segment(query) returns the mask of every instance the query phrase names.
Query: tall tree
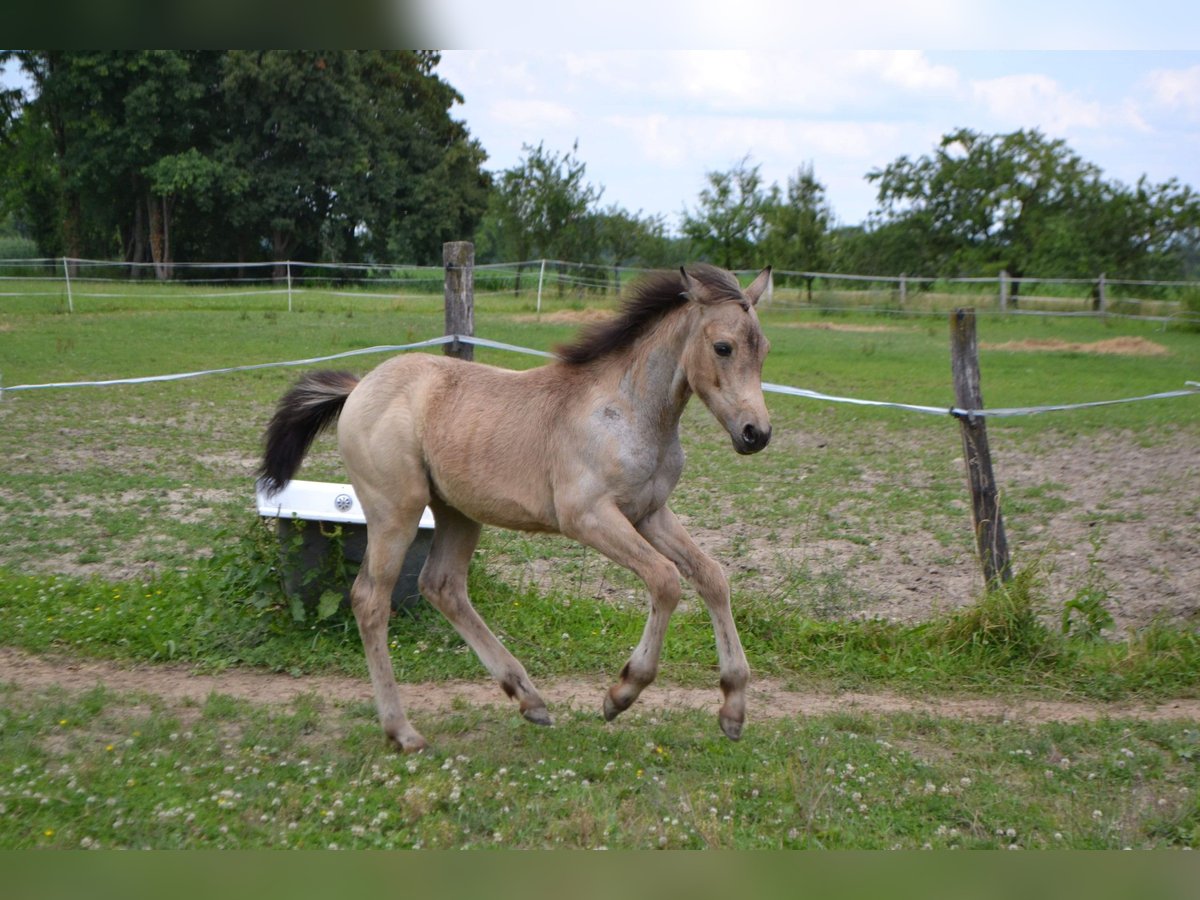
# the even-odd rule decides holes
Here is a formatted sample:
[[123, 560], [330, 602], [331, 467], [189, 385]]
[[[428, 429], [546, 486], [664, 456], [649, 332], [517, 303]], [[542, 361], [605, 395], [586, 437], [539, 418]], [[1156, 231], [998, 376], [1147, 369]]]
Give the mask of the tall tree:
[[170, 260], [170, 202], [155, 192], [147, 170], [165, 156], [194, 148], [208, 132], [206, 119], [214, 86], [215, 54], [177, 51], [20, 51], [15, 54], [34, 84], [34, 98], [23, 107], [11, 158], [25, 176], [13, 204], [29, 211], [58, 208], [53, 220], [56, 234], [39, 241], [69, 255], [118, 255], [137, 262], [153, 259], [161, 276]]
[[702, 257], [729, 269], [754, 264], [754, 250], [763, 230], [763, 212], [766, 200], [763, 190], [759, 166], [750, 164], [748, 156], [728, 171], [711, 171], [706, 173], [707, 186], [700, 192], [698, 207], [694, 211], [684, 208], [681, 228]]
[[[579, 159], [577, 142], [567, 154], [549, 151], [540, 142], [537, 146], [523, 145], [524, 156], [516, 165], [499, 173], [481, 233], [485, 255], [524, 262], [537, 258], [587, 261], [594, 254], [596, 227], [595, 207], [604, 191], [586, 180], [586, 164]], [[520, 274], [518, 270], [517, 287], [519, 291]]]
[[222, 89], [230, 134], [219, 150], [226, 166], [246, 174], [246, 188], [235, 199], [231, 221], [247, 243], [265, 237], [274, 261], [316, 256], [323, 226], [337, 227], [344, 219], [354, 220], [353, 211], [371, 166], [367, 137], [356, 125], [366, 99], [354, 54], [313, 51], [231, 51], [224, 59]]
[[[803, 270], [811, 273], [827, 270], [831, 252], [829, 232], [833, 221], [833, 211], [825, 196], [825, 187], [816, 179], [813, 168], [811, 164], [800, 166], [795, 175], [788, 178], [786, 193], [773, 184], [763, 207], [764, 234], [760, 243], [760, 251], [764, 259], [779, 269]], [[810, 274], [806, 279], [810, 300], [813, 278]]]
[[34, 84], [33, 96], [5, 130], [0, 155], [10, 189], [3, 201], [24, 219], [52, 223], [36, 236], [44, 251], [154, 261], [161, 276], [167, 274], [178, 247], [194, 258], [262, 258], [315, 258], [325, 251], [350, 256], [397, 251], [423, 262], [440, 257], [440, 241], [470, 234], [485, 209], [488, 180], [481, 168], [485, 153], [449, 111], [460, 95], [434, 74], [439, 55], [426, 51], [314, 52], [88, 51], [19, 51], [17, 55]]
[[363, 126], [373, 129], [373, 167], [368, 182], [371, 186], [365, 225], [367, 235], [366, 248], [375, 255], [427, 264], [441, 263], [443, 242], [470, 238], [487, 207], [492, 177], [481, 168], [488, 157], [479, 142], [471, 138], [464, 124], [450, 117], [451, 106], [462, 101], [461, 94], [435, 74], [440, 55], [429, 50], [400, 53], [373, 52], [363, 55], [363, 70], [368, 89], [368, 105]]
[[1099, 172], [1070, 151], [1062, 141], [1049, 141], [1037, 131], [988, 136], [963, 128], [944, 136], [933, 154], [912, 160], [902, 156], [884, 169], [868, 172], [867, 179], [877, 183], [883, 222], [903, 220], [924, 238], [923, 263], [941, 271], [977, 270], [982, 267], [1005, 268], [1016, 277], [1027, 269], [1035, 235], [1048, 219], [1077, 200], [1088, 182], [1097, 180]]

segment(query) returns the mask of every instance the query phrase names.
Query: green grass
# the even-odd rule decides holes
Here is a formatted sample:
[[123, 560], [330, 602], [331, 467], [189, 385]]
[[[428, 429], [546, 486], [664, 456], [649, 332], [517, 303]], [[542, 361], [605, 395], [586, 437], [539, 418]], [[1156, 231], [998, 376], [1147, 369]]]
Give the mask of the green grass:
[[[240, 544], [263, 422], [297, 371], [283, 368], [154, 385], [7, 394], [0, 406], [5, 464], [0, 474], [0, 560], [13, 575], [98, 574], [112, 581], [134, 581], [192, 571], [205, 559]], [[799, 610], [821, 619], [861, 608], [850, 581], [803, 549], [835, 544], [855, 548], [851, 561], [876, 562], [896, 533], [927, 536], [949, 565], [970, 556], [954, 420], [770, 396], [776, 438], [767, 452], [745, 459], [729, 452], [728, 438], [699, 404], [690, 405], [683, 424], [689, 464], [672, 504], [694, 530], [710, 532], [727, 564], [765, 542], [776, 558], [730, 569], [741, 608], [752, 617], [759, 597], [768, 616], [786, 599], [807, 598]], [[5, 384], [144, 375], [312, 356], [389, 342], [406, 342], [437, 336], [443, 327], [438, 298], [312, 298], [291, 315], [258, 298], [196, 301], [186, 288], [173, 286], [179, 301], [114, 300], [114, 311], [69, 315], [0, 310], [0, 374]], [[763, 315], [772, 344], [765, 379], [845, 395], [948, 406], [952, 403], [945, 322], [873, 316], [823, 317], [779, 310]], [[1163, 357], [1105, 357], [1074, 353], [1020, 353], [983, 350], [984, 399], [993, 407], [1105, 399], [1175, 388], [1200, 374], [1200, 343], [1194, 335], [1134, 322], [986, 317], [980, 321], [980, 339], [991, 344], [1044, 336], [1086, 343], [1119, 334], [1149, 338], [1171, 350]], [[992, 422], [993, 447], [1035, 451], [1069, 442], [1129, 434], [1147, 445], [1200, 433], [1200, 399], [1179, 399]], [[534, 573], [549, 568], [555, 592], [640, 600], [640, 586], [624, 572], [565, 541], [488, 532], [483, 547], [502, 580], [516, 587], [548, 588]], [[478, 314], [478, 334], [544, 350], [571, 337], [576, 327], [508, 313], [510, 298], [486, 297]], [[1049, 480], [1009, 491], [1004, 504], [1017, 539], [1070, 508], [1059, 484]], [[312, 479], [345, 480], [332, 439], [319, 440], [301, 475]], [[480, 360], [516, 368], [540, 363], [536, 358], [480, 349]], [[865, 333], [791, 327], [829, 323], [900, 329]], [[362, 372], [380, 359], [364, 356], [345, 364]], [[1136, 519], [1138, 512], [1101, 513], [1113, 521]], [[1186, 536], [1187, 510], [1178, 525]]]
[[436, 718], [416, 714], [416, 723], [435, 739], [434, 749], [408, 759], [385, 751], [368, 704], [334, 705], [307, 694], [288, 706], [262, 707], [213, 694], [205, 703], [168, 705], [154, 696], [118, 695], [99, 688], [79, 696], [53, 690], [4, 693], [0, 716], [0, 848], [15, 848], [644, 848], [1060, 848], [1093, 849], [1195, 847], [1200, 836], [1200, 736], [1193, 724], [1110, 721], [1036, 726], [953, 721], [922, 716], [871, 717], [849, 713], [763, 723], [738, 745], [717, 736], [708, 715], [671, 712], [648, 717], [633, 711], [613, 726], [591, 713], [570, 712], [555, 729], [533, 729], [507, 710], [464, 708]]
[[[293, 709], [258, 708], [222, 697], [185, 711], [153, 699], [6, 690], [0, 711], [0, 847], [35, 846], [300, 846], [673, 846], [1188, 846], [1196, 844], [1195, 727], [1130, 723], [1030, 727], [896, 716], [755, 722], [739, 746], [718, 739], [709, 714], [628, 715], [607, 728], [589, 714], [560, 715], [556, 730], [523, 728], [509, 709], [417, 716], [435, 749], [413, 765], [384, 753], [371, 709], [306, 701]], [[1106, 530], [1151, 519], [1163, 546], [1187, 547], [1198, 538], [1196, 499], [1164, 482], [1132, 506], [1115, 502], [1131, 489], [1117, 483], [1099, 508], [1082, 508], [1059, 476], [1013, 482], [1003, 499], [1021, 578], [1010, 590], [982, 597], [969, 588], [944, 610], [915, 623], [874, 620], [857, 570], [887, 565], [934, 570], [926, 585], [973, 566], [955, 421], [769, 396], [776, 438], [765, 453], [742, 459], [699, 403], [684, 416], [688, 468], [672, 504], [731, 573], [737, 622], [754, 672], [794, 687], [882, 689], [924, 696], [968, 692], [1104, 699], [1196, 697], [1200, 644], [1193, 622], [1179, 616], [1126, 632], [1110, 627], [1119, 589], [1105, 571]], [[212, 672], [244, 665], [299, 675], [334, 672], [366, 678], [356, 627], [345, 610], [297, 622], [279, 589], [273, 538], [252, 513], [251, 485], [263, 424], [296, 370], [267, 370], [149, 386], [5, 394], [0, 414], [0, 643], [30, 650], [145, 662], [174, 661]], [[439, 297], [355, 298], [303, 295], [290, 314], [277, 297], [203, 300], [181, 287], [167, 296], [80, 300], [73, 316], [33, 299], [0, 302], [0, 374], [5, 385], [143, 375], [297, 358], [437, 336], [443, 328]], [[470, 578], [476, 607], [536, 677], [615, 674], [645, 621], [643, 587], [630, 575], [566, 540], [487, 531]], [[951, 406], [945, 319], [778, 310], [763, 314], [772, 347], [764, 378], [835, 394]], [[979, 319], [980, 340], [992, 344], [1043, 337], [1085, 343], [1122, 335], [1151, 339], [1171, 351], [1164, 357], [1119, 357], [982, 350], [983, 394], [990, 407], [1085, 401], [1163, 391], [1200, 378], [1199, 336], [1143, 322], [987, 317]], [[1000, 421], [989, 425], [999, 464], [1083, 447], [1170, 448], [1200, 440], [1200, 397]], [[393, 620], [389, 637], [402, 680], [484, 678], [482, 667], [444, 620], [425, 608]], [[687, 593], [667, 636], [661, 678], [711, 686], [717, 677], [711, 625], [698, 599]], [[476, 316], [479, 335], [541, 350], [570, 338], [576, 326], [532, 314], [531, 298], [485, 297]], [[1059, 546], [1040, 529], [1081, 515], [1100, 524], [1083, 574], [1051, 587]], [[345, 480], [332, 439], [317, 443], [302, 477]], [[480, 349], [477, 359], [514, 368], [539, 364], [536, 359]], [[809, 329], [814, 323], [895, 328], [868, 332]], [[875, 776], [850, 785], [846, 765]], [[360, 372], [379, 361], [368, 356], [345, 363]]]
[[[1099, 699], [1195, 696], [1200, 665], [1200, 634], [1164, 624], [1105, 642], [1086, 629], [1058, 630], [1044, 624], [1036, 571], [964, 608], [915, 625], [869, 620], [844, 620], [777, 598], [735, 597], [740, 633], [754, 672], [798, 684], [860, 689], [884, 686], [914, 693], [1004, 690]], [[365, 665], [353, 617], [345, 608], [299, 620], [280, 590], [267, 530], [255, 524], [234, 550], [183, 573], [171, 572], [146, 581], [119, 582], [22, 575], [0, 566], [0, 630], [7, 643], [36, 652], [53, 651], [121, 659], [186, 662], [211, 671], [244, 664], [299, 675], [331, 671], [366, 677]], [[639, 638], [645, 615], [641, 598], [603, 602], [567, 593], [512, 587], [475, 565], [469, 587], [478, 611], [535, 677], [615, 672]], [[454, 678], [483, 679], [487, 673], [444, 618], [424, 604], [393, 619], [388, 635], [397, 676], [406, 681]], [[700, 603], [687, 603], [674, 615], [664, 650], [663, 679], [702, 686], [718, 679], [711, 624]], [[821, 602], [823, 584], [796, 586]]]

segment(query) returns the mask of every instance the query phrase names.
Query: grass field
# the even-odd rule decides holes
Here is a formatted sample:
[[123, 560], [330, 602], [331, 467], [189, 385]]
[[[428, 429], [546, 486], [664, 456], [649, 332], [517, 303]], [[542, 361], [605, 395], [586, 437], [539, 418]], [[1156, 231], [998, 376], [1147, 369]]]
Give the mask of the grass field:
[[[602, 723], [591, 713], [568, 711], [552, 731], [522, 726], [513, 712], [462, 708], [417, 719], [437, 745], [415, 762], [386, 754], [369, 707], [312, 698], [279, 709], [215, 696], [196, 708], [115, 692], [72, 693], [9, 686], [0, 705], [0, 846], [580, 846], [647, 847], [1195, 846], [1198, 831], [1196, 722], [1003, 723], [900, 714], [849, 714], [755, 723], [738, 746], [718, 739], [712, 715], [678, 711]], [[980, 597], [954, 420], [769, 396], [776, 438], [762, 455], [738, 458], [711, 417], [695, 403], [683, 421], [689, 465], [672, 505], [732, 575], [737, 617], [753, 670], [792, 687], [1166, 700], [1196, 696], [1200, 655], [1195, 616], [1200, 587], [1200, 396], [1000, 421], [990, 425], [1015, 561], [1026, 574], [1008, 594]], [[336, 672], [365, 676], [353, 622], [344, 611], [296, 622], [279, 592], [272, 538], [253, 515], [252, 478], [264, 421], [297, 370], [273, 369], [166, 384], [6, 393], [0, 405], [0, 643], [54, 656], [74, 654], [148, 663], [171, 660], [213, 672], [248, 666], [300, 675]], [[435, 337], [443, 330], [439, 298], [304, 297], [289, 314], [276, 297], [198, 299], [181, 288], [178, 298], [78, 302], [74, 315], [30, 300], [0, 301], [0, 375], [4, 385], [135, 376], [298, 358]], [[614, 674], [642, 628], [642, 590], [632, 577], [566, 541], [486, 531], [471, 585], [481, 613], [537, 677]], [[990, 407], [1078, 402], [1173, 390], [1200, 377], [1200, 335], [1129, 320], [981, 317], [983, 394]], [[841, 395], [951, 406], [945, 318], [776, 310], [762, 316], [772, 347], [764, 379]], [[442, 619], [427, 611], [395, 619], [390, 633], [401, 679], [483, 678], [482, 669]], [[585, 316], [575, 301], [552, 303], [537, 317], [530, 298], [483, 298], [475, 320], [478, 335], [543, 350], [569, 338]], [[716, 681], [708, 616], [689, 597], [671, 624], [661, 678], [686, 685]], [[345, 480], [331, 439], [320, 441], [302, 477]], [[1119, 338], [1160, 347], [1160, 355], [1094, 354], [1088, 347]], [[476, 358], [509, 368], [539, 364], [534, 358], [481, 349]], [[367, 356], [345, 364], [361, 372], [378, 360]]]
[[77, 848], [326, 847], [354, 848], [563, 847], [590, 848], [1087, 848], [1194, 846], [1200, 837], [1196, 761], [1200, 740], [1195, 725], [1101, 722], [1070, 725], [965, 722], [900, 715], [885, 718], [845, 714], [768, 723], [738, 745], [717, 737], [708, 715], [671, 713], [653, 717], [637, 714], [613, 728], [593, 714], [571, 713], [552, 729], [536, 729], [490, 710], [463, 708], [419, 725], [436, 727], [440, 747], [408, 759], [383, 751], [369, 704], [334, 707], [312, 694], [283, 709], [212, 697], [197, 705], [169, 708], [154, 698], [114, 695], [100, 688], [83, 695], [6, 691], [0, 729], [0, 846]]

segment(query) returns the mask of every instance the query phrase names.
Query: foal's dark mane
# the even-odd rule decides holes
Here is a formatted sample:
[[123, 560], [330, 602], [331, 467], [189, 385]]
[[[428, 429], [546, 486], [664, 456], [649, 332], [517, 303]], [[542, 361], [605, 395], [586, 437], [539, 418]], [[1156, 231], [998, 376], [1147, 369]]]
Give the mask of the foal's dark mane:
[[691, 299], [711, 303], [727, 301], [746, 303], [739, 284], [731, 273], [707, 264], [700, 263], [687, 267], [688, 276], [702, 289], [703, 297], [688, 297], [681, 272], [669, 270], [654, 272], [640, 279], [631, 286], [617, 316], [611, 320], [595, 324], [583, 330], [573, 343], [556, 348], [557, 355], [568, 365], [583, 365], [628, 347], [670, 312], [684, 305]]

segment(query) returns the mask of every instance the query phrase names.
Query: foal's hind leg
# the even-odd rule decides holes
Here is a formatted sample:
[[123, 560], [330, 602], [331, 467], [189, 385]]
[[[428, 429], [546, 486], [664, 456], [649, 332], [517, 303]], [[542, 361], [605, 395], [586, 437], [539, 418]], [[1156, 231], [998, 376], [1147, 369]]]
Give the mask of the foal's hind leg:
[[481, 525], [435, 498], [431, 502], [436, 522], [433, 544], [419, 579], [420, 592], [448, 619], [509, 697], [518, 700], [523, 717], [534, 723], [544, 725], [553, 724], [543, 700], [533, 685], [524, 667], [498, 640], [471, 604], [467, 591], [468, 564], [480, 537]]
[[669, 508], [663, 507], [637, 524], [638, 529], [654, 547], [675, 563], [682, 575], [695, 587], [707, 606], [714, 629], [720, 669], [720, 684], [724, 699], [719, 715], [720, 726], [727, 736], [735, 740], [740, 738], [744, 724], [746, 703], [745, 697], [749, 676], [749, 668], [732, 615], [728, 580], [719, 564], [700, 549]]
[[391, 596], [408, 549], [418, 529], [422, 505], [402, 518], [387, 519], [374, 517], [368, 527], [368, 545], [365, 559], [351, 591], [352, 605], [363, 644], [380, 722], [387, 736], [405, 753], [418, 752], [426, 746], [425, 738], [408, 722], [398, 688], [387, 643], [387, 628], [391, 613]]

